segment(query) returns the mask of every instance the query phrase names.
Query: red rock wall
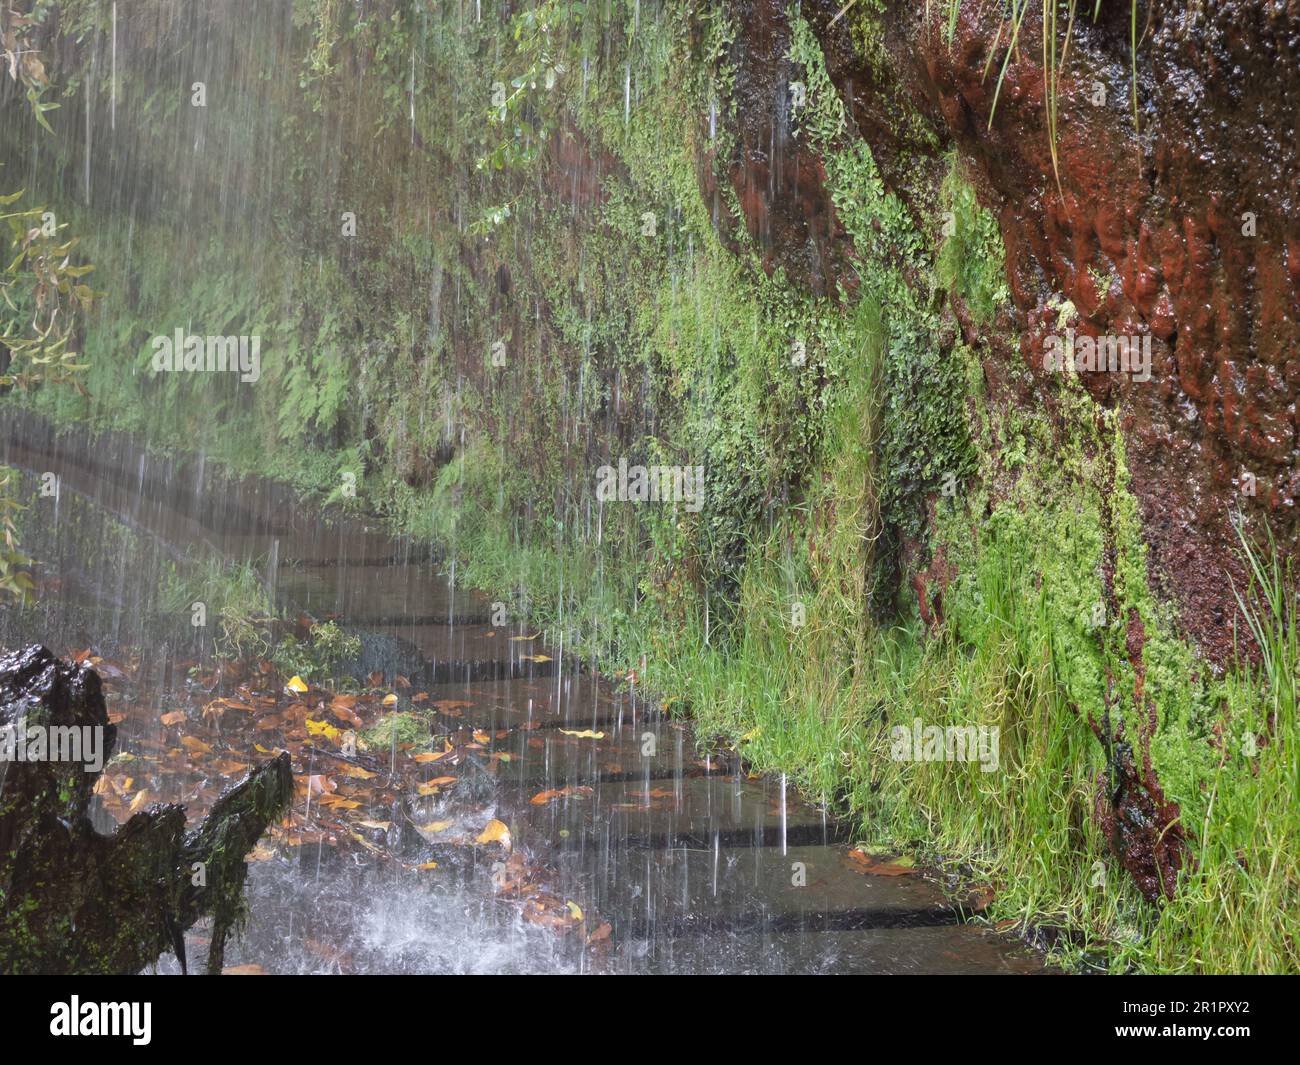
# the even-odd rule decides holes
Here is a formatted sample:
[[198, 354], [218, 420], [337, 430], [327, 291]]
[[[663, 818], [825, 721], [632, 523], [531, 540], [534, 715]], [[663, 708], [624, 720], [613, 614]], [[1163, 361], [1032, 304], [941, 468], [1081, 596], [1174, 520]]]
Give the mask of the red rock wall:
[[[1240, 508], [1257, 535], [1268, 525], [1290, 555], [1297, 542], [1297, 394], [1300, 376], [1300, 0], [1139, 3], [1137, 64], [1138, 133], [1131, 110], [1130, 5], [1107, 0], [1097, 22], [1080, 17], [1057, 83], [1057, 158], [1055, 172], [1047, 123], [1041, 7], [1031, 4], [994, 110], [994, 94], [1006, 44], [1000, 45], [987, 76], [989, 52], [1002, 26], [998, 4], [965, 3], [950, 43], [937, 5], [927, 26], [924, 5], [898, 1], [881, 19], [891, 70], [887, 80], [857, 50], [839, 0], [808, 0], [801, 9], [822, 42], [828, 69], [887, 180], [917, 214], [934, 199], [941, 151], [955, 144], [985, 204], [1000, 221], [1015, 312], [1005, 325], [1019, 348], [985, 336], [986, 372], [995, 393], [1021, 359], [1033, 384], [1017, 389], [1016, 402], [1041, 404], [1051, 391], [1042, 363], [1043, 337], [1057, 326], [1048, 298], [1060, 296], [1075, 304], [1079, 335], [1144, 335], [1152, 337], [1151, 379], [1143, 384], [1111, 372], [1081, 375], [1097, 403], [1118, 411], [1156, 580], [1180, 608], [1185, 628], [1216, 661], [1231, 655], [1235, 607], [1227, 572], [1241, 579], [1229, 514]], [[853, 282], [851, 258], [827, 195], [820, 161], [788, 131], [788, 22], [779, 0], [743, 4], [736, 47], [739, 148], [726, 170], [766, 261], [822, 293]], [[937, 129], [940, 151], [909, 140], [899, 116], [909, 105]], [[1064, 42], [1064, 7], [1057, 39]]]

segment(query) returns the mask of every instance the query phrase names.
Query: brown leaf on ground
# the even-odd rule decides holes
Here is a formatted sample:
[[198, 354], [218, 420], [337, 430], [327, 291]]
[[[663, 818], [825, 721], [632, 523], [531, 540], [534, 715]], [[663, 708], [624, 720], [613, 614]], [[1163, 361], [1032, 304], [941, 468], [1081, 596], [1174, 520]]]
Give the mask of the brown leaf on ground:
[[593, 793], [593, 789], [588, 786], [573, 786], [543, 791], [533, 796], [530, 800], [531, 805], [543, 805], [556, 799], [572, 795], [576, 796], [583, 795], [589, 795]]

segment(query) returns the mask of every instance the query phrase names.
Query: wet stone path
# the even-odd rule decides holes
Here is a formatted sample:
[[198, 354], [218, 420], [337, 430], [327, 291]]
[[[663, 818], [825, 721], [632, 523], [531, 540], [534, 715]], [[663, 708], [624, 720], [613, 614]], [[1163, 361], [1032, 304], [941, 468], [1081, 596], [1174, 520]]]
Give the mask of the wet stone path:
[[[959, 907], [927, 876], [854, 851], [850, 831], [775, 778], [751, 778], [723, 755], [701, 753], [689, 723], [666, 718], [654, 704], [578, 666], [520, 626], [493, 628], [486, 596], [452, 587], [428, 554], [358, 523], [330, 527], [266, 486], [226, 485], [218, 506], [206, 470], [176, 470], [120, 441], [112, 446], [21, 442], [0, 432], [0, 460], [35, 474], [53, 470], [60, 476], [58, 500], [36, 500], [26, 523], [48, 590], [38, 608], [0, 618], [0, 646], [36, 639], [62, 654], [82, 646], [157, 646], [159, 604], [152, 589], [162, 563], [205, 553], [257, 565], [287, 614], [333, 619], [365, 640], [360, 670], [390, 686], [400, 676], [403, 707], [417, 697], [446, 741], [447, 757], [421, 767], [427, 780], [456, 776], [474, 784], [451, 797], [428, 786], [395, 793], [380, 845], [344, 851], [318, 839], [281, 838], [251, 868], [247, 933], [227, 949], [228, 964], [269, 972], [1024, 973], [1042, 971], [1041, 962], [1016, 942], [964, 921]], [[175, 688], [192, 651], [179, 645], [140, 662], [143, 688]], [[437, 847], [445, 826], [464, 820], [476, 830], [489, 819], [508, 829], [510, 845]], [[512, 900], [512, 880], [536, 880], [577, 919], [559, 920]], [[340, 759], [303, 747], [295, 752], [295, 774], [312, 781]], [[130, 530], [131, 557], [86, 557], [110, 549], [119, 526]], [[123, 750], [152, 740], [124, 729]], [[386, 753], [370, 751], [364, 764], [382, 772]], [[205, 950], [199, 929], [190, 955]], [[158, 970], [177, 971], [169, 957]]]

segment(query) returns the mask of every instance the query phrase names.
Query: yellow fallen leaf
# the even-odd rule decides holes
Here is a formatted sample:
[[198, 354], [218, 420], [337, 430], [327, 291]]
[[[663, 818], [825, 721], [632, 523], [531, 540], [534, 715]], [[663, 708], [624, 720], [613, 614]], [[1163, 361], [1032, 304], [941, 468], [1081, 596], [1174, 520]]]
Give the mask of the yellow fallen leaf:
[[483, 844], [497, 842], [501, 843], [508, 851], [511, 847], [511, 835], [507, 826], [498, 819], [491, 819], [476, 839], [476, 843]]
[[571, 915], [577, 921], [581, 921], [583, 918], [583, 912], [579, 906], [574, 902], [567, 899], [566, 904]]
[[212, 753], [212, 747], [197, 738], [189, 736], [185, 736], [181, 738], [181, 745], [195, 753]]
[[429, 870], [436, 869], [439, 864], [435, 861], [430, 861], [417, 865], [415, 869], [422, 870]]
[[443, 751], [441, 752], [423, 752], [413, 756], [413, 761], [420, 763], [426, 763], [436, 761], [446, 756], [450, 751]]
[[328, 722], [315, 720], [308, 718], [304, 721], [310, 735], [321, 735], [332, 741], [342, 735], [342, 731]]
[[386, 695], [382, 701], [384, 706], [392, 706], [397, 704], [398, 698], [396, 694], [389, 693], [391, 694]]
[[578, 738], [604, 739], [606, 733], [590, 730], [590, 729], [578, 731], [560, 729], [561, 734]]
[[525, 660], [540, 663], [550, 662], [552, 659], [548, 656], [540, 654], [534, 655], [524, 655], [520, 656], [521, 660]]
[[535, 634], [531, 636], [524, 636], [522, 635], [511, 637], [511, 641], [531, 641], [537, 639], [539, 634]]
[[137, 812], [148, 802], [150, 795], [148, 789], [141, 789], [135, 796], [129, 806], [129, 813], [133, 814]]
[[285, 686], [290, 690], [297, 693], [307, 693], [308, 687], [300, 676], [294, 675]]
[[442, 820], [438, 821], [434, 821], [418, 826], [419, 831], [434, 834], [443, 832], [453, 824], [453, 820]]

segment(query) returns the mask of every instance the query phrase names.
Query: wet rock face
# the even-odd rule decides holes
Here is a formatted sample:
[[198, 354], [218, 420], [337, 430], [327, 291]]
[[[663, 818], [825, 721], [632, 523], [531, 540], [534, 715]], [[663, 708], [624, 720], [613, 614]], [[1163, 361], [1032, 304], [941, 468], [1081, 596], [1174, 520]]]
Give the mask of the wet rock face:
[[[821, 158], [797, 135], [795, 115], [804, 91], [798, 68], [788, 60], [791, 31], [784, 0], [759, 0], [736, 5], [737, 33], [730, 59], [737, 75], [731, 101], [735, 108], [734, 122], [719, 112], [710, 120], [718, 131], [726, 124], [735, 140], [734, 150], [716, 166], [711, 157], [701, 168], [702, 193], [725, 240], [735, 248], [738, 242], [731, 213], [722, 198], [715, 172], [721, 171], [738, 200], [742, 222], [768, 273], [782, 267], [791, 279], [818, 295], [833, 293], [837, 282], [852, 285], [848, 240], [825, 186], [826, 176]], [[710, 143], [712, 131], [706, 130], [705, 143]]]
[[[1068, 300], [1078, 312], [1067, 324], [1082, 338], [1150, 337], [1150, 380], [1113, 372], [1084, 372], [1082, 380], [1098, 403], [1118, 410], [1155, 575], [1181, 609], [1186, 630], [1216, 662], [1232, 656], [1234, 604], [1226, 572], [1241, 578], [1228, 513], [1239, 508], [1257, 525], [1267, 521], [1285, 550], [1295, 550], [1300, 476], [1296, 397], [1300, 389], [1300, 172], [1296, 153], [1300, 114], [1300, 3], [1294, 0], [1157, 3], [1138, 5], [1138, 129], [1132, 113], [1129, 3], [1103, 2], [1097, 22], [1080, 14], [1056, 88], [1056, 159], [1053, 163], [1042, 59], [1042, 11], [1031, 4], [994, 108], [1007, 34], [998, 5], [965, 3], [950, 43], [937, 4], [926, 26], [923, 7], [899, 0], [878, 18], [886, 67], [855, 43], [848, 16], [831, 25], [842, 3], [811, 0], [802, 8], [823, 46], [829, 72], [889, 184], [917, 214], [932, 200], [941, 152], [954, 144], [1003, 233], [1020, 351], [987, 344], [990, 362], [1021, 359], [1041, 390], [1017, 401], [1041, 403], [1053, 384], [1043, 366], [1043, 342], [1061, 326], [1053, 299]], [[780, 267], [815, 291], [831, 291], [852, 273], [818, 163], [789, 132], [789, 28], [779, 2], [740, 4], [736, 94], [739, 152], [727, 172], [769, 268]], [[910, 108], [939, 134], [929, 146], [901, 116]], [[1006, 379], [1007, 367], [988, 365], [988, 380]]]
[[1300, 7], [1295, 2], [1139, 5], [1138, 89], [1140, 134], [1135, 134], [1131, 100], [1129, 4], [1104, 4], [1100, 20], [1076, 23], [1069, 61], [1058, 84], [1057, 188], [1046, 121], [1041, 14], [1032, 10], [1022, 30], [1022, 55], [1010, 65], [991, 129], [987, 127], [996, 77], [983, 74], [998, 26], [983, 5], [964, 5], [954, 44], [925, 48], [927, 74], [955, 142], [978, 166], [987, 199], [999, 210], [1014, 300], [1024, 317], [1020, 355], [1039, 373], [1043, 338], [1058, 325], [1045, 300], [1055, 292], [1075, 305], [1080, 336], [1152, 336], [1151, 380], [1143, 383], [1113, 372], [1083, 375], [1096, 400], [1119, 411], [1153, 562], [1182, 609], [1186, 629], [1220, 662], [1231, 654], [1232, 593], [1223, 573], [1235, 571], [1228, 514], [1236, 506], [1268, 520], [1286, 545], [1294, 547], [1297, 473], [1296, 396], [1300, 378], [1300, 221], [1297, 217], [1296, 122], [1300, 83]]

